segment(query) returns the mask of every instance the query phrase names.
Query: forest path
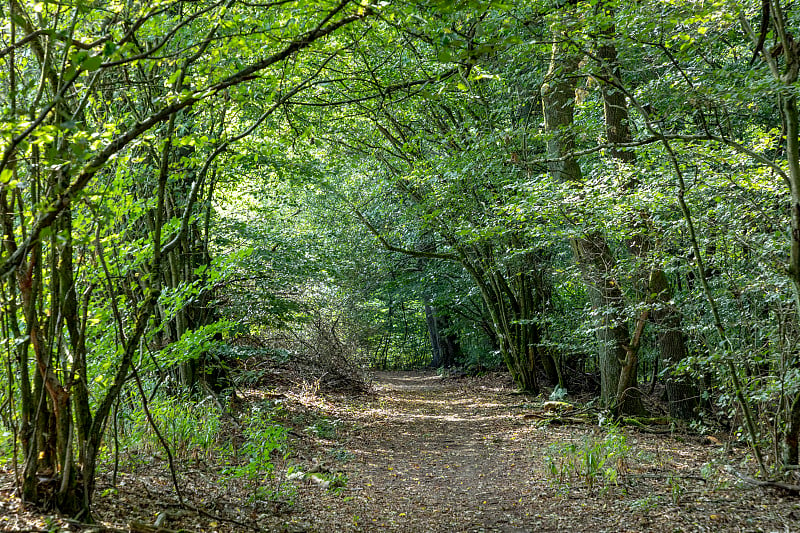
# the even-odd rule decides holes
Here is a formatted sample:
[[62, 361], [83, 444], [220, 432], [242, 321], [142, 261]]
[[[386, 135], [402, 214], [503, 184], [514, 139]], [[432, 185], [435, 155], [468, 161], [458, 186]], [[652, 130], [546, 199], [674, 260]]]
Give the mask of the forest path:
[[379, 509], [378, 516], [362, 515], [362, 524], [398, 530], [429, 531], [463, 531], [483, 529], [505, 531], [524, 531], [525, 512], [519, 505], [520, 500], [529, 500], [535, 487], [530, 478], [531, 453], [519, 440], [530, 424], [521, 420], [513, 404], [521, 406], [525, 398], [513, 394], [501, 383], [466, 388], [461, 380], [445, 379], [432, 373], [406, 373], [376, 373], [377, 404], [363, 411], [360, 428], [352, 434], [346, 445], [360, 463], [357, 476], [371, 512]]
[[[619, 461], [620, 485], [600, 482], [591, 488], [577, 478], [557, 487], [546, 473], [545, 455], [552, 452], [550, 446], [603, 440], [605, 433], [594, 424], [542, 425], [528, 415], [539, 408], [542, 401], [516, 394], [505, 376], [451, 379], [424, 372], [397, 372], [375, 374], [375, 396], [364, 402], [356, 401], [336, 410], [343, 423], [337, 445], [351, 454], [351, 459], [335, 466], [349, 477], [345, 490], [337, 498], [329, 494], [313, 500], [304, 497], [293, 521], [298, 530], [329, 531], [509, 532], [582, 531], [798, 531], [800, 506], [759, 490], [727, 489], [716, 473], [720, 471], [712, 455], [723, 451], [699, 443], [700, 437], [654, 435], [622, 430], [630, 450]], [[702, 481], [711, 472], [710, 483]]]
[[[289, 382], [277, 390], [274, 385], [248, 390], [240, 416], [244, 424], [248, 414], [269, 406], [278, 422], [290, 428], [289, 459], [276, 465], [276, 476], [260, 479], [266, 489], [276, 489], [278, 498], [255, 498], [251, 482], [225, 480], [224, 465], [183, 457], [178, 471], [186, 500], [212, 511], [208, 515], [179, 509], [163, 456], [127, 454], [127, 467], [112, 490], [108, 471], [102, 476], [95, 504], [96, 515], [108, 528], [82, 527], [22, 506], [14, 496], [10, 471], [0, 471], [0, 531], [134, 531], [127, 525], [135, 520], [148, 525], [159, 516], [168, 516], [170, 529], [221, 533], [258, 532], [517, 532], [595, 532], [800, 531], [800, 498], [765, 489], [744, 486], [727, 472], [728, 465], [746, 473], [752, 466], [741, 443], [725, 444], [689, 433], [654, 434], [628, 428], [613, 430], [597, 426], [596, 415], [547, 418], [541, 399], [517, 394], [506, 373], [463, 379], [443, 378], [431, 372], [375, 373], [371, 394], [323, 395], [307, 383]], [[610, 450], [617, 454], [597, 470], [593, 482], [564, 465], [591, 454], [597, 462]], [[547, 466], [548, 456], [565, 473], [560, 484]], [[286, 476], [289, 466], [305, 472], [305, 476]], [[606, 468], [616, 473], [616, 479], [603, 478]], [[335, 479], [340, 483], [326, 489], [324, 481]]]

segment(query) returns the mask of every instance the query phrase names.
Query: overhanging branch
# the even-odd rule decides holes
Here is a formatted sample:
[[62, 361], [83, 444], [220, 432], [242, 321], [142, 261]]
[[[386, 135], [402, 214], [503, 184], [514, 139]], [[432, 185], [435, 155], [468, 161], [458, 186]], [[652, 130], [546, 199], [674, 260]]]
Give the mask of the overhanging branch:
[[386, 250], [393, 252], [400, 253], [414, 257], [444, 260], [457, 262], [461, 263], [461, 259], [457, 255], [432, 252], [428, 252], [404, 248], [391, 244], [377, 229], [356, 206], [348, 202], [353, 212], [356, 216], [379, 241]]
[[342, 0], [323, 20], [317, 27], [299, 37], [287, 45], [283, 50], [254, 63], [223, 80], [201, 91], [196, 92], [182, 100], [176, 101], [164, 107], [116, 137], [89, 161], [83, 167], [71, 185], [47, 205], [37, 217], [27, 237], [13, 253], [0, 264], [0, 277], [4, 277], [18, 268], [32, 247], [38, 240], [43, 230], [51, 225], [62, 212], [67, 209], [79, 194], [112, 157], [145, 132], [157, 124], [169, 119], [173, 114], [192, 106], [196, 103], [229, 87], [240, 84], [255, 78], [255, 74], [290, 57], [297, 52], [306, 48], [320, 39], [351, 23], [364, 18], [370, 14], [369, 10], [353, 15], [347, 16], [326, 25], [334, 15], [340, 12], [351, 1]]

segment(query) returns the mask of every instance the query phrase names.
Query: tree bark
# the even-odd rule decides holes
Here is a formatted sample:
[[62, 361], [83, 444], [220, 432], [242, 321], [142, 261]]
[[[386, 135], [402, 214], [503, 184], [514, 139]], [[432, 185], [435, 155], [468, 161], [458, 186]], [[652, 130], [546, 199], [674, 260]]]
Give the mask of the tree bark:
[[[788, 170], [786, 174], [790, 196], [789, 258], [786, 270], [794, 288], [795, 311], [800, 315], [800, 114], [797, 101], [796, 86], [800, 72], [800, 44], [790, 32], [786, 26], [789, 19], [780, 0], [774, 0], [766, 4], [764, 34], [768, 28], [775, 37], [775, 44], [771, 47], [763, 45], [763, 41], [756, 48], [756, 54], [760, 52], [762, 58], [769, 68], [774, 80], [783, 86], [779, 96], [780, 110], [785, 130], [785, 157]], [[789, 408], [785, 414], [786, 428], [782, 437], [784, 461], [785, 465], [794, 466], [798, 465], [798, 436], [800, 432], [800, 393], [784, 399]], [[790, 365], [797, 369], [799, 361], [795, 358]]]
[[436, 308], [426, 304], [425, 309], [426, 319], [432, 344], [435, 348], [434, 357], [431, 366], [435, 368], [449, 368], [455, 365], [461, 354], [461, 349], [457, 337], [451, 332], [447, 331], [450, 326], [450, 319], [447, 315], [439, 313]]
[[[671, 376], [671, 370], [688, 355], [679, 312], [671, 303], [672, 293], [666, 274], [659, 267], [651, 267], [648, 275], [646, 268], [640, 267], [640, 277], [644, 280], [642, 284], [645, 293], [651, 295], [655, 308], [649, 316], [658, 329], [657, 342], [660, 358], [669, 373], [666, 382], [670, 416], [686, 419], [693, 418], [698, 396], [696, 386], [688, 379]], [[601, 61], [600, 67], [601, 89], [603, 97], [606, 135], [609, 143], [615, 145], [632, 142], [632, 137], [629, 125], [629, 112], [626, 98], [622, 88], [621, 71], [615, 45], [612, 40], [616, 30], [612, 25], [604, 33], [606, 40], [598, 46], [598, 56]], [[646, 263], [653, 246], [653, 238], [647, 233], [646, 213], [642, 213], [635, 226], [638, 231], [628, 242], [629, 251], [639, 259], [640, 263]], [[633, 151], [613, 147], [610, 151], [613, 158], [623, 164], [635, 163], [636, 155]], [[637, 183], [626, 183], [622, 185], [624, 192], [632, 191]]]
[[438, 368], [442, 367], [442, 359], [443, 361], [441, 340], [437, 318], [434, 310], [432, 306], [427, 303], [424, 308], [426, 319], [426, 323], [431, 344], [431, 349], [433, 357], [431, 364], [431, 367]]
[[688, 356], [685, 337], [682, 327], [679, 313], [671, 302], [671, 289], [665, 273], [659, 269], [652, 269], [649, 284], [649, 290], [657, 304], [652, 314], [652, 318], [657, 330], [657, 341], [659, 348], [659, 357], [666, 371], [665, 383], [670, 416], [686, 420], [696, 417], [695, 410], [699, 402], [699, 394], [695, 383], [690, 378], [674, 375], [673, 368]]
[[[599, 368], [601, 376], [601, 400], [606, 406], [626, 414], [641, 414], [644, 410], [636, 383], [636, 371], [626, 374], [627, 382], [620, 383], [621, 372], [628, 355], [624, 347], [629, 344], [629, 335], [623, 310], [624, 306], [623, 296], [618, 281], [613, 277], [614, 260], [604, 236], [595, 230], [590, 230], [585, 237], [572, 239], [573, 251], [581, 270], [595, 309], [600, 315], [597, 331]], [[579, 186], [583, 178], [577, 159], [572, 155], [575, 145], [574, 134], [571, 130], [574, 118], [574, 102], [579, 66], [582, 55], [571, 47], [569, 41], [557, 32], [554, 36], [550, 66], [541, 90], [545, 126], [549, 173], [553, 178], [568, 185]], [[622, 404], [617, 405], [617, 393], [620, 389], [627, 391]]]

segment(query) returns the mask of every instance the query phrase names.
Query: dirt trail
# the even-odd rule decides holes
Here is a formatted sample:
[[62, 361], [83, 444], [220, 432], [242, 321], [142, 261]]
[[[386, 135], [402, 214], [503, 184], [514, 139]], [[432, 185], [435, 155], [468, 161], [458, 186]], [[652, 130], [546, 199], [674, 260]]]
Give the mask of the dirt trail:
[[[709, 441], [692, 434], [656, 435], [629, 428], [617, 431], [620, 454], [604, 465], [618, 475], [614, 481], [600, 473], [591, 485], [585, 476], [566, 475], [560, 484], [547, 467], [547, 458], [562, 457], [565, 446], [574, 445], [567, 457], [576, 460], [589, 443], [602, 443], [609, 433], [598, 426], [594, 415], [547, 420], [539, 399], [516, 394], [507, 376], [500, 374], [479, 378], [445, 379], [428, 372], [376, 373], [373, 395], [327, 397], [299, 387], [248, 391], [249, 405], [268, 405], [282, 416], [277, 421], [292, 427], [291, 458], [276, 469], [282, 474], [268, 483], [283, 483], [287, 499], [252, 499], [245, 488], [226, 482], [220, 464], [182, 460], [179, 475], [186, 500], [209, 510], [206, 514], [179, 509], [163, 459], [155, 456], [139, 462], [135, 469], [120, 473], [118, 485], [112, 490], [108, 473], [101, 479], [95, 505], [96, 517], [109, 529], [87, 528], [22, 507], [14, 496], [10, 472], [0, 474], [0, 531], [128, 531], [132, 520], [148, 523], [167, 513], [169, 529], [226, 533], [251, 531], [292, 533], [353, 531], [436, 532], [561, 532], [800, 531], [800, 498], [765, 489], [745, 487], [724, 470], [728, 464], [746, 473], [745, 447]], [[338, 490], [328, 490], [309, 476], [313, 472], [341, 481]], [[284, 474], [290, 464], [306, 473], [304, 477], [288, 479]]]
[[338, 467], [348, 475], [348, 486], [337, 501], [327, 496], [313, 503], [305, 502], [306, 508], [291, 520], [300, 530], [407, 531], [494, 531], [498, 532], [587, 531], [800, 531], [800, 503], [760, 489], [725, 488], [701, 477], [710, 474], [717, 481], [713, 447], [690, 442], [690, 437], [667, 437], [624, 431], [630, 450], [620, 469], [620, 485], [607, 484], [591, 489], [577, 479], [566, 486], [555, 486], [545, 472], [544, 456], [552, 442], [581, 442], [585, 438], [603, 438], [597, 425], [554, 426], [537, 424], [537, 420], [525, 416], [537, 407], [533, 399], [517, 395], [503, 377], [480, 381], [444, 379], [430, 373], [380, 373], [376, 375], [376, 397], [365, 405], [353, 405], [340, 415], [352, 428], [342, 432], [340, 444], [354, 455], [352, 460]]
[[463, 531], [480, 528], [508, 531], [524, 531], [519, 500], [529, 500], [534, 488], [525, 465], [530, 459], [528, 451], [515, 442], [522, 430], [517, 417], [508, 407], [511, 402], [519, 404], [523, 401], [519, 396], [511, 397], [501, 386], [467, 391], [457, 381], [445, 380], [433, 374], [400, 373], [377, 375], [378, 405], [365, 419], [366, 426], [350, 438], [347, 446], [359, 459], [357, 475], [370, 511], [381, 509], [378, 516], [365, 515], [363, 525], [373, 524], [398, 530]]

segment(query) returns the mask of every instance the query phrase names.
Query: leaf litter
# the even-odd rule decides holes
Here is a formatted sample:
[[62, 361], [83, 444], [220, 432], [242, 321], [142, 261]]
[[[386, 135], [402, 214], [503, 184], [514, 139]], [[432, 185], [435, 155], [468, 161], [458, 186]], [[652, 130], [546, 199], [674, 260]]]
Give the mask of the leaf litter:
[[247, 412], [247, 404], [281, 404], [279, 422], [289, 428], [290, 455], [275, 458], [275, 475], [265, 497], [249, 483], [224, 477], [225, 466], [209, 458], [182, 459], [178, 473], [186, 508], [181, 508], [162, 456], [128, 456], [113, 488], [109, 472], [100, 477], [94, 506], [96, 525], [82, 524], [24, 507], [15, 495], [12, 473], [5, 468], [0, 479], [0, 531], [206, 531], [211, 532], [262, 531], [556, 532], [800, 531], [800, 498], [774, 488], [749, 485], [734, 473], [753, 472], [744, 446], [720, 436], [704, 437], [685, 432], [651, 433], [635, 427], [603, 427], [584, 410], [544, 408], [545, 400], [518, 394], [506, 374], [450, 378], [431, 372], [375, 372], [371, 393], [320, 393], [316, 388], [286, 384], [276, 389], [247, 390], [240, 416]]

